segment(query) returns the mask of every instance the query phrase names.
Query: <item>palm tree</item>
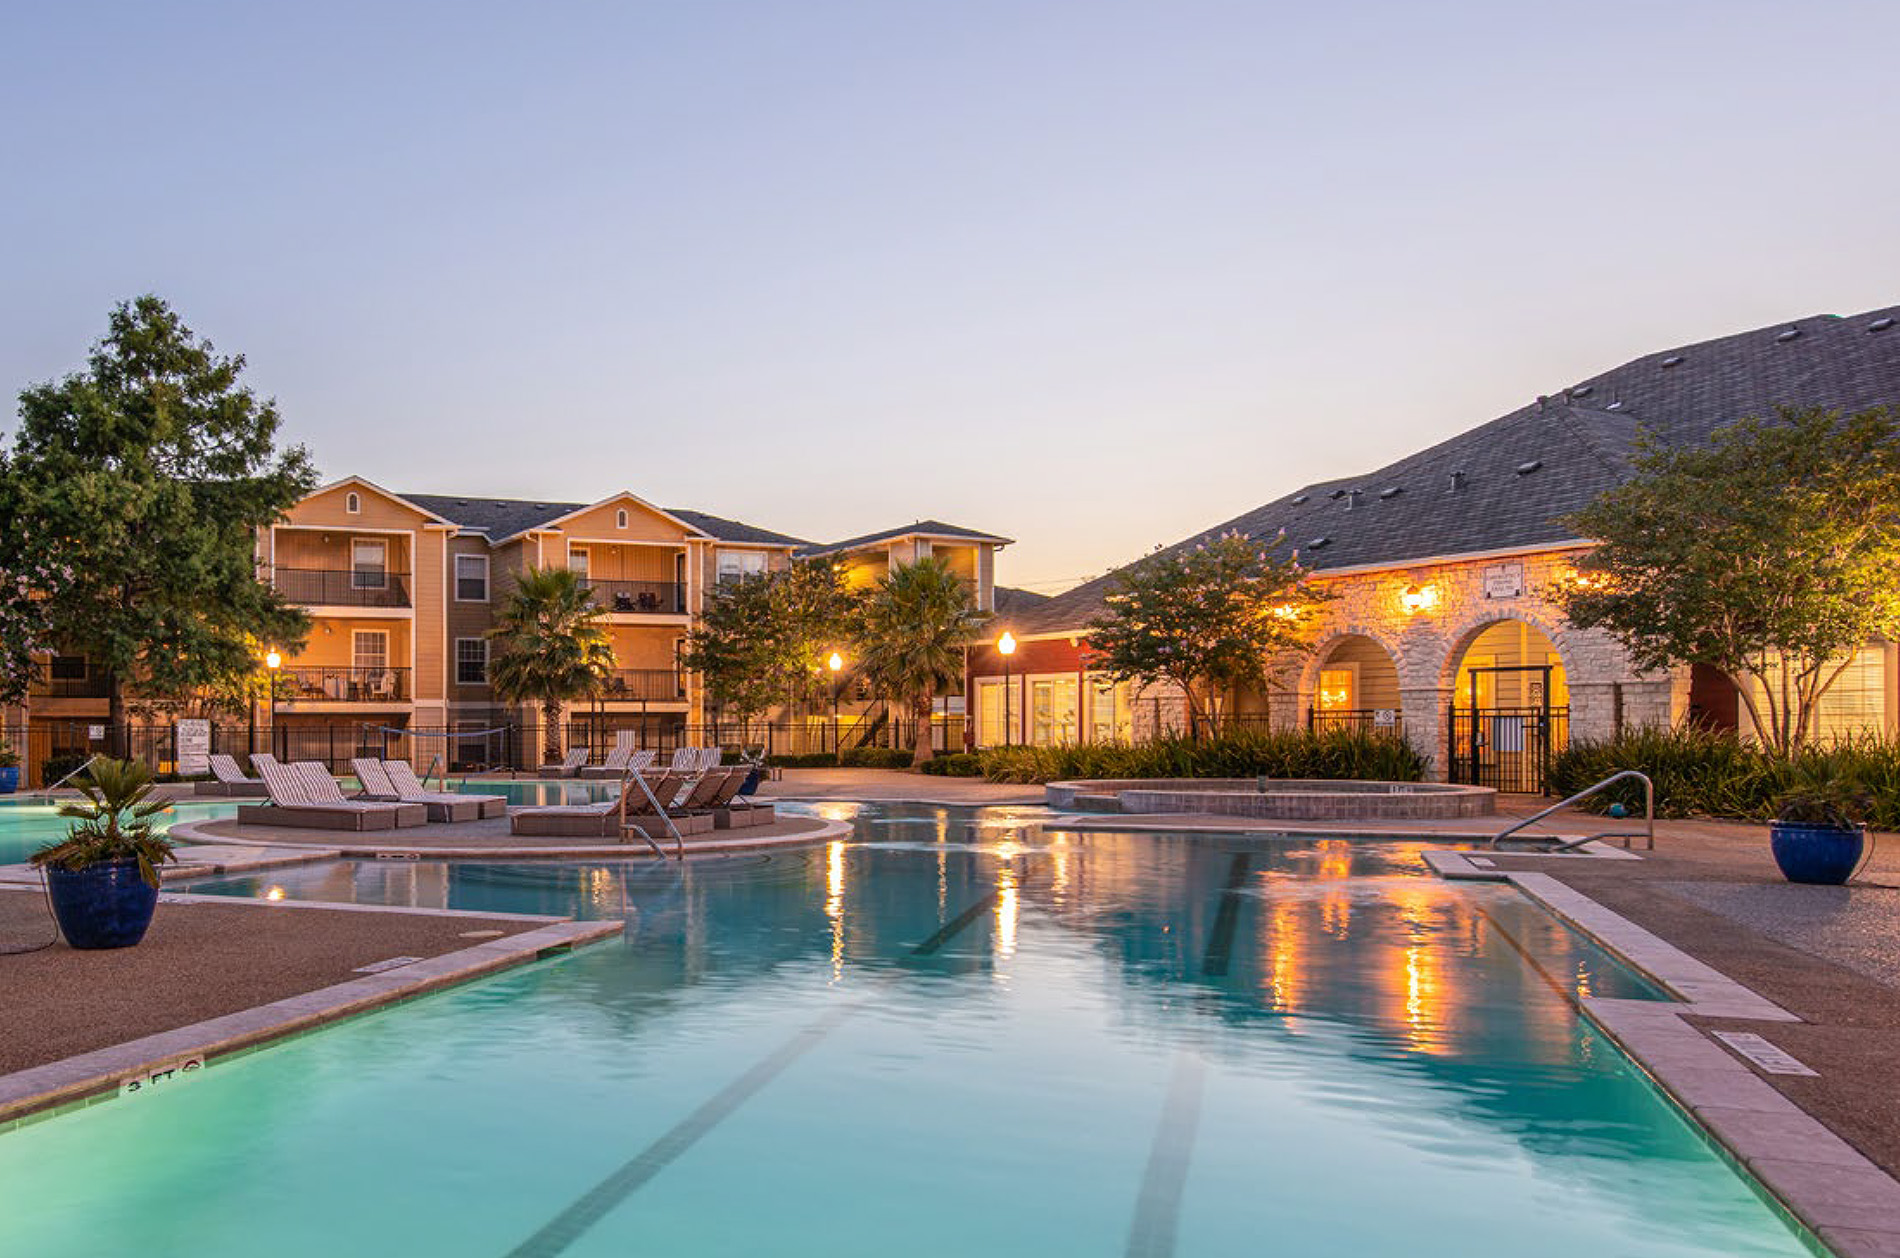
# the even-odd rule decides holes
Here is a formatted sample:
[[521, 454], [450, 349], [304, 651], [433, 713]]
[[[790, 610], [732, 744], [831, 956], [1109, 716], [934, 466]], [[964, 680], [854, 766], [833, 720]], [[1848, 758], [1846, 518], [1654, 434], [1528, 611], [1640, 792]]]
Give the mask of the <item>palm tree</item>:
[[500, 648], [490, 667], [490, 683], [497, 698], [506, 703], [539, 702], [542, 708], [544, 756], [549, 763], [562, 758], [561, 720], [564, 703], [597, 691], [615, 664], [611, 642], [589, 589], [575, 572], [566, 569], [530, 567], [519, 579], [488, 635]]
[[965, 648], [986, 616], [977, 608], [970, 586], [941, 560], [933, 558], [894, 568], [870, 590], [862, 607], [858, 636], [859, 667], [879, 692], [905, 704], [914, 716], [913, 767], [923, 764], [931, 755], [929, 720], [933, 696], [962, 680]]

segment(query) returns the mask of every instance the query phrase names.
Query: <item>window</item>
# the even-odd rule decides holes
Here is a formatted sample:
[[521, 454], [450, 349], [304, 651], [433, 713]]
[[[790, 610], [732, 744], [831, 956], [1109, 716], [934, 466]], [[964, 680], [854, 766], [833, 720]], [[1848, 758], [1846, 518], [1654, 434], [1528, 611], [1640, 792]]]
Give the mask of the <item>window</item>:
[[359, 670], [385, 670], [388, 666], [388, 634], [384, 631], [355, 630], [353, 634], [352, 647], [352, 666]]
[[487, 685], [488, 648], [489, 644], [485, 638], [457, 638], [456, 643], [456, 682], [460, 685]]
[[628, 528], [629, 524], [629, 512], [624, 508], [617, 511], [616, 516], [616, 525], [617, 529], [624, 530]]
[[1321, 669], [1316, 705], [1321, 711], [1348, 711], [1356, 709], [1357, 683], [1356, 669], [1350, 666]]
[[1078, 723], [1077, 701], [1078, 693], [1077, 680], [1071, 676], [1060, 678], [1032, 679], [1030, 684], [1029, 711], [1031, 719], [1030, 741], [1037, 746], [1063, 745], [1075, 741]]
[[[1014, 703], [1009, 697], [1009, 689], [1003, 679], [978, 679], [977, 684], [977, 745], [986, 747], [1003, 745], [1014, 740], [1008, 735], [1008, 725], [1020, 722], [1021, 714], [1020, 704]], [[1006, 705], [1010, 709], [1006, 719]]]
[[1089, 690], [1089, 740], [1094, 743], [1128, 741], [1132, 738], [1131, 717], [1128, 707], [1125, 684], [1119, 684], [1106, 676], [1092, 675], [1088, 678]]
[[577, 574], [583, 585], [587, 584], [590, 572], [590, 560], [589, 551], [583, 547], [570, 548], [568, 559], [568, 566], [571, 571]]
[[723, 550], [716, 552], [716, 579], [719, 585], [737, 584], [746, 580], [762, 577], [766, 570], [766, 555], [763, 551]]
[[346, 497], [346, 512], [352, 514], [360, 514], [360, 496], [355, 492], [349, 492]]
[[381, 590], [387, 586], [387, 543], [379, 539], [352, 539], [351, 589], [360, 590]]
[[458, 602], [489, 602], [489, 558], [482, 555], [456, 555], [455, 560], [455, 597]]
[[48, 676], [51, 680], [72, 681], [82, 681], [88, 679], [88, 658], [84, 655], [56, 654], [51, 657], [48, 667]]

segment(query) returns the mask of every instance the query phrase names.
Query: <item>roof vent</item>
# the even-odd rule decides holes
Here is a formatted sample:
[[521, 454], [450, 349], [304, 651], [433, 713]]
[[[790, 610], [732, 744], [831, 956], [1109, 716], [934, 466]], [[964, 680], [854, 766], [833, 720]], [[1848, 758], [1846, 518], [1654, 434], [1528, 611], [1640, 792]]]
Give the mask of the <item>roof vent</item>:
[[1801, 331], [1797, 328], [1791, 327], [1778, 334], [1775, 339], [1779, 343], [1785, 343], [1793, 341], [1801, 336]]
[[1604, 409], [1612, 412], [1621, 410], [1625, 404], [1620, 400], [1609, 402]]
[[1358, 508], [1360, 499], [1363, 491], [1359, 489], [1355, 488], [1347, 492], [1346, 505], [1346, 510], [1350, 511]]
[[1884, 316], [1871, 322], [1868, 326], [1868, 332], [1878, 332], [1888, 330], [1894, 326], [1896, 320], [1892, 317]]
[[1570, 396], [1579, 398], [1588, 396], [1593, 390], [1594, 386], [1589, 384], [1585, 384], [1574, 388], [1569, 391]]
[[459, 507], [467, 507], [469, 504], [468, 500], [457, 500], [455, 504]]
[[1449, 491], [1453, 493], [1461, 492], [1464, 488], [1467, 478], [1467, 474], [1463, 469], [1451, 471], [1449, 475]]
[[1293, 497], [1290, 501], [1291, 505], [1302, 505], [1309, 501], [1310, 495], [1302, 493]]
[[1321, 536], [1309, 540], [1306, 546], [1310, 549], [1318, 549], [1328, 544], [1331, 540], [1329, 536]]
[[1331, 491], [1328, 496], [1332, 500], [1337, 500], [1345, 496], [1347, 492], [1344, 488], [1339, 488]]
[[1664, 368], [1672, 368], [1681, 365], [1685, 360], [1684, 356], [1680, 354], [1673, 354], [1663, 359], [1660, 365]]
[[1538, 471], [1543, 465], [1541, 460], [1531, 460], [1519, 464], [1515, 470], [1517, 475], [1527, 475]]
[[1380, 491], [1379, 496], [1381, 500], [1388, 500], [1394, 498], [1403, 492], [1402, 487], [1398, 486], [1392, 486]]

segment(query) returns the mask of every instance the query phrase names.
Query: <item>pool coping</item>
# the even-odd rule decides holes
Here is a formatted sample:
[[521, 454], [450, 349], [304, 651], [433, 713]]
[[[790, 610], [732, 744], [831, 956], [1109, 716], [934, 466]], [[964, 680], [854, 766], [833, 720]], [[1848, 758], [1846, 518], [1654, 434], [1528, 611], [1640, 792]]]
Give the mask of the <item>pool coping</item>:
[[[304, 907], [337, 911], [402, 912], [486, 920], [512, 919], [545, 923], [533, 929], [239, 1011], [0, 1076], [0, 1133], [128, 1094], [126, 1090], [196, 1073], [213, 1065], [325, 1025], [616, 936], [624, 931], [624, 922], [582, 921], [548, 916], [285, 901], [271, 903], [269, 908]], [[235, 902], [230, 898], [163, 892], [166, 900]]]
[[1578, 1007], [1694, 1124], [1797, 1221], [1841, 1258], [1896, 1258], [1900, 1253], [1900, 1182], [1758, 1075], [1742, 1058], [1686, 1018], [1732, 1019], [1756, 1022], [1801, 1022], [1802, 1018], [1549, 874], [1470, 864], [1471, 852], [1426, 852], [1425, 861], [1440, 878], [1505, 882], [1675, 997], [1666, 1001], [1603, 997], [1582, 997]]
[[[309, 860], [373, 858], [411, 860], [653, 860], [652, 849], [636, 843], [471, 847], [405, 845], [397, 841], [381, 842], [337, 841], [332, 831], [326, 841], [310, 844], [208, 832], [199, 827], [231, 820], [221, 818], [210, 821], [180, 822], [171, 828], [176, 840], [189, 845], [267, 849], [300, 854], [277, 862], [288, 865]], [[738, 852], [812, 846], [835, 841], [852, 833], [850, 823], [819, 818], [819, 826], [781, 835], [751, 835], [743, 831], [712, 831], [733, 837], [715, 839], [687, 838], [684, 847], [685, 859]], [[657, 840], [669, 859], [673, 858], [673, 845], [664, 838]]]

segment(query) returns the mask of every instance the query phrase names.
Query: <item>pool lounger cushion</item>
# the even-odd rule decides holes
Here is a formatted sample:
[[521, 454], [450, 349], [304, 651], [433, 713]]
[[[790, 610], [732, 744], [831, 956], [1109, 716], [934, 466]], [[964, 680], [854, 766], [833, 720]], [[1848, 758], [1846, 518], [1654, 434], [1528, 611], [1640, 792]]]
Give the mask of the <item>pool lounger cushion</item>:
[[424, 825], [427, 820], [426, 808], [420, 804], [389, 804], [373, 808], [320, 805], [305, 805], [282, 807], [272, 804], [245, 804], [238, 807], [239, 824], [266, 825], [333, 830], [367, 831]]

